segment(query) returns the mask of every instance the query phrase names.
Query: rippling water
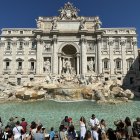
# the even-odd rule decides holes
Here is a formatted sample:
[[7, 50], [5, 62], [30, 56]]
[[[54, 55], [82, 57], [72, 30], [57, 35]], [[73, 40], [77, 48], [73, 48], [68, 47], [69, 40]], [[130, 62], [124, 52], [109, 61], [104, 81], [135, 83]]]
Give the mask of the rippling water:
[[[45, 101], [35, 101], [37, 102], [13, 103], [6, 103], [0, 104], [0, 116], [1, 116], [4, 123], [5, 124], [7, 123], [8, 119], [12, 116], [17, 116], [20, 118], [25, 117], [29, 124], [33, 120], [37, 121], [41, 121], [44, 126], [48, 129], [53, 126], [58, 131], [58, 127], [61, 121], [64, 117], [66, 115], [67, 115], [73, 118], [74, 123], [78, 122], [81, 116], [85, 116], [85, 117], [88, 122], [92, 114], [96, 114], [97, 117], [100, 121], [103, 117], [105, 119], [109, 127], [114, 127], [113, 122], [118, 119], [123, 119], [127, 116], [129, 116], [132, 120], [136, 120], [134, 119], [139, 116], [140, 118], [140, 101], [136, 101], [129, 103], [119, 104], [115, 105], [103, 104], [97, 104], [94, 102], [87, 101], [77, 102], [65, 102]], [[76, 128], [78, 129], [78, 125]]]

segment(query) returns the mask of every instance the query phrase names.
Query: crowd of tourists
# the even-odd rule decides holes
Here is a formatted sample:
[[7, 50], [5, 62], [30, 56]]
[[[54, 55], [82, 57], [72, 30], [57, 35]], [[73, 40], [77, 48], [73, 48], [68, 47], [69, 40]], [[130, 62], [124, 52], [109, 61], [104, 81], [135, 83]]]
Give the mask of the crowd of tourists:
[[[63, 120], [62, 120], [58, 131], [57, 131], [52, 127], [51, 126], [50, 131], [47, 132], [45, 127], [40, 123], [38, 123], [34, 121], [29, 124], [26, 121], [23, 117], [20, 121], [18, 117], [11, 117], [8, 122], [6, 126], [3, 126], [3, 122], [0, 116], [0, 140], [55, 140], [53, 139], [62, 140], [140, 140], [140, 118], [136, 118], [136, 120], [132, 123], [129, 117], [127, 117], [123, 120], [119, 120], [114, 122], [114, 124], [116, 127], [113, 131], [113, 129], [108, 127], [104, 119], [103, 118], [100, 122], [93, 113], [91, 117], [86, 123], [86, 119], [82, 116], [79, 120], [78, 123], [74, 123], [71, 117], [65, 116]], [[79, 125], [79, 131], [76, 131], [74, 127], [78, 125]]]

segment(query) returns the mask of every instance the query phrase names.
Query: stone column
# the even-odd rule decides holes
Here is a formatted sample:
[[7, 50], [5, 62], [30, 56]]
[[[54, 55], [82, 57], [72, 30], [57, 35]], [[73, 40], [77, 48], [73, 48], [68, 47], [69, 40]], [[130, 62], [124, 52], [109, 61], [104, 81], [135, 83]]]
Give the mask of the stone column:
[[59, 73], [61, 76], [62, 65], [61, 56], [59, 56]]
[[121, 54], [122, 52], [122, 58], [121, 67], [123, 71], [123, 75], [126, 75], [127, 74], [127, 70], [126, 59], [126, 50], [125, 46], [126, 40], [125, 38], [121, 38], [120, 42], [121, 52], [122, 50]]
[[113, 46], [114, 42], [113, 38], [109, 38], [109, 39], [108, 43], [109, 47], [110, 61], [109, 70], [110, 68], [110, 74], [111, 76], [114, 75], [114, 69], [115, 69], [113, 56], [114, 52], [113, 51]]
[[58, 60], [57, 47], [57, 37], [55, 34], [53, 37], [53, 57], [52, 62], [53, 64], [52, 69], [52, 73], [57, 75], [58, 73]]
[[[0, 67], [1, 65], [0, 71], [0, 75], [2, 75], [4, 70], [3, 60], [3, 56], [4, 52], [5, 42], [3, 41], [1, 42], [0, 43], [0, 55], [1, 53], [0, 58]], [[10, 63], [10, 65], [11, 65], [11, 64]]]
[[78, 53], [77, 55], [77, 75], [79, 75], [79, 62], [80, 64], [79, 60], [80, 61], [79, 57], [80, 57]]
[[23, 71], [24, 69], [23, 73], [24, 71], [24, 75], [28, 75], [29, 65], [28, 57], [29, 51], [29, 42], [27, 41], [25, 42], [24, 43], [24, 48], [23, 46], [24, 50], [24, 64]]
[[87, 61], [86, 50], [87, 52], [86, 47], [86, 40], [83, 34], [81, 37], [81, 74], [85, 75], [87, 72]]
[[37, 59], [36, 64], [37, 62], [36, 67], [36, 72], [38, 76], [43, 74], [43, 55], [42, 57], [43, 48], [42, 43], [44, 42], [40, 39], [42, 38], [37, 38]]
[[19, 45], [19, 41], [14, 41], [12, 44], [11, 49], [12, 47], [12, 56], [11, 67], [10, 65], [11, 69], [11, 75], [15, 75], [17, 70], [17, 61], [16, 60], [17, 48]]
[[97, 57], [98, 55], [97, 59], [98, 57], [97, 61], [98, 60], [97, 64], [98, 66], [98, 71], [97, 69], [98, 73], [96, 74], [101, 74], [102, 72], [102, 66], [101, 53], [102, 42], [101, 35], [97, 35]]

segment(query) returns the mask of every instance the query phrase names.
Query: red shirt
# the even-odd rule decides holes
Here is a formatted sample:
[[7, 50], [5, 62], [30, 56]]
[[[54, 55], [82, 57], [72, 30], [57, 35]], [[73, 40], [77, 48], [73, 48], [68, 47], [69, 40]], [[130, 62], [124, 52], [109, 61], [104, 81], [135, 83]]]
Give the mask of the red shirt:
[[26, 132], [26, 128], [28, 124], [26, 124], [28, 123], [24, 121], [22, 122], [21, 123], [22, 128], [23, 126], [24, 132], [25, 134]]

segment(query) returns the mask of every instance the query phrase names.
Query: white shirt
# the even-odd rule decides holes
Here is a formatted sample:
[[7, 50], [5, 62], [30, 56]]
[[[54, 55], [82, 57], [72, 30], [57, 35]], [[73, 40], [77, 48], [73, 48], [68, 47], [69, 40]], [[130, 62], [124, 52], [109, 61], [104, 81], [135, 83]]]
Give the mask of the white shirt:
[[17, 126], [13, 128], [14, 139], [16, 139], [20, 138], [21, 134], [21, 130], [23, 129], [22, 126]]
[[95, 125], [99, 125], [99, 121], [96, 117], [95, 119], [90, 118], [90, 123], [92, 126], [93, 128]]
[[98, 135], [97, 131], [93, 131], [91, 132], [94, 139], [94, 140], [98, 140]]

